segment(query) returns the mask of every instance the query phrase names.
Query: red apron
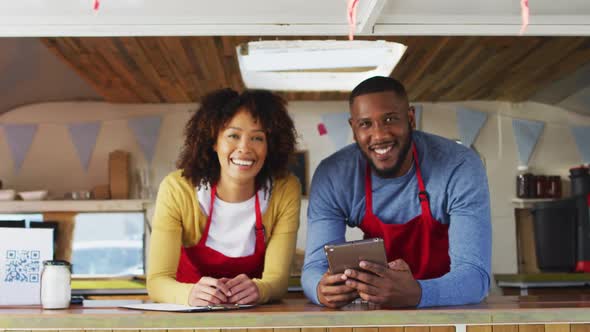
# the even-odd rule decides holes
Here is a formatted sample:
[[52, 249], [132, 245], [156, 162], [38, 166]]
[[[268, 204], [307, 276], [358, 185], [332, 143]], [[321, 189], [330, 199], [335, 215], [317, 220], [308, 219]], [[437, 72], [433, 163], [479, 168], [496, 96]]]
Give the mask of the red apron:
[[176, 276], [177, 281], [187, 283], [196, 283], [204, 276], [216, 278], [232, 278], [240, 274], [244, 273], [250, 278], [261, 278], [264, 266], [265, 248], [265, 238], [259, 201], [257, 192], [255, 195], [255, 208], [256, 218], [255, 233], [256, 237], [255, 250], [252, 255], [240, 257], [228, 257], [217, 251], [206, 246], [206, 243], [213, 213], [214, 201], [216, 197], [216, 186], [212, 186], [209, 213], [205, 229], [198, 244], [192, 247], [188, 248], [181, 247], [181, 253]]
[[429, 205], [429, 198], [424, 185], [419, 165], [418, 156], [414, 143], [412, 149], [419, 191], [418, 199], [421, 205], [421, 215], [403, 224], [388, 224], [381, 222], [377, 216], [373, 214], [372, 201], [371, 171], [368, 163], [365, 178], [366, 211], [360, 226], [366, 238], [378, 237], [383, 239], [387, 256], [389, 262], [401, 258], [408, 263], [415, 279], [428, 279], [440, 277], [450, 271], [450, 258], [448, 252], [449, 247], [448, 234], [448, 226], [439, 222], [433, 218]]

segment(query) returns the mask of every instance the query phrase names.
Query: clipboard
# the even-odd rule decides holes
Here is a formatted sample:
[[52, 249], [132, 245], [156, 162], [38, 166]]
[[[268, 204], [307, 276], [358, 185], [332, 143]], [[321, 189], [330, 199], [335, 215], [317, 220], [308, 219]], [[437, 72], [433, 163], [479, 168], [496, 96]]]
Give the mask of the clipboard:
[[136, 310], [153, 311], [176, 312], [198, 312], [219, 311], [234, 310], [250, 308], [257, 306], [255, 305], [230, 304], [226, 304], [203, 306], [190, 306], [167, 303], [141, 303], [135, 304], [122, 305], [118, 307], [123, 308]]

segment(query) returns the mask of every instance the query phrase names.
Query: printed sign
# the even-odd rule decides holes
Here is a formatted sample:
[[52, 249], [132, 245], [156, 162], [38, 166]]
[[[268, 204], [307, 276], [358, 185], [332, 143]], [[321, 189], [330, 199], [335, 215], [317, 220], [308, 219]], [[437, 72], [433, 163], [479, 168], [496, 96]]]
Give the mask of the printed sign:
[[41, 274], [43, 266], [43, 261], [52, 259], [53, 255], [53, 229], [0, 228], [0, 295], [0, 305], [35, 305], [40, 304], [40, 292]]

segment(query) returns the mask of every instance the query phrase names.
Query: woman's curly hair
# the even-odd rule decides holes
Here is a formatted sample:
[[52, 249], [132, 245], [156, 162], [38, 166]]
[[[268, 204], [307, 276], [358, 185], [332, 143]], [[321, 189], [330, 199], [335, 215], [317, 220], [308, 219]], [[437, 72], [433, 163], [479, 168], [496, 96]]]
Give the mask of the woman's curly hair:
[[191, 181], [197, 187], [211, 185], [217, 183], [220, 177], [220, 163], [214, 148], [219, 133], [232, 119], [239, 109], [245, 109], [256, 119], [260, 122], [266, 134], [267, 148], [267, 155], [263, 165], [255, 180], [256, 189], [269, 189], [266, 185], [268, 180], [284, 177], [288, 172], [288, 167], [294, 154], [296, 142], [296, 131], [293, 122], [286, 109], [286, 101], [277, 95], [265, 90], [247, 90], [240, 94], [234, 90], [228, 88], [214, 91], [203, 97], [201, 105], [186, 125], [184, 146], [177, 162], [177, 167], [182, 170], [182, 176]]

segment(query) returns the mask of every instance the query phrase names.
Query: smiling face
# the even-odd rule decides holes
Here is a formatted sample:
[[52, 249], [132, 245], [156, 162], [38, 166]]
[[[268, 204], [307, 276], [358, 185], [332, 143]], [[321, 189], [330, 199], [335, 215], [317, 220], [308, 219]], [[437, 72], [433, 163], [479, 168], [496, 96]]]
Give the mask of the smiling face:
[[267, 145], [266, 134], [259, 121], [253, 117], [247, 109], [241, 108], [219, 133], [214, 148], [217, 154], [221, 169], [220, 182], [227, 181], [232, 181], [236, 183], [254, 186], [255, 178], [264, 165], [267, 153]]
[[403, 175], [410, 169], [412, 160], [410, 151], [411, 143], [411, 132], [415, 127], [414, 110], [405, 98], [400, 98], [395, 92], [387, 91], [360, 95], [355, 97], [351, 105], [351, 117], [349, 121], [352, 128], [355, 140], [375, 172], [382, 177], [397, 177]]

